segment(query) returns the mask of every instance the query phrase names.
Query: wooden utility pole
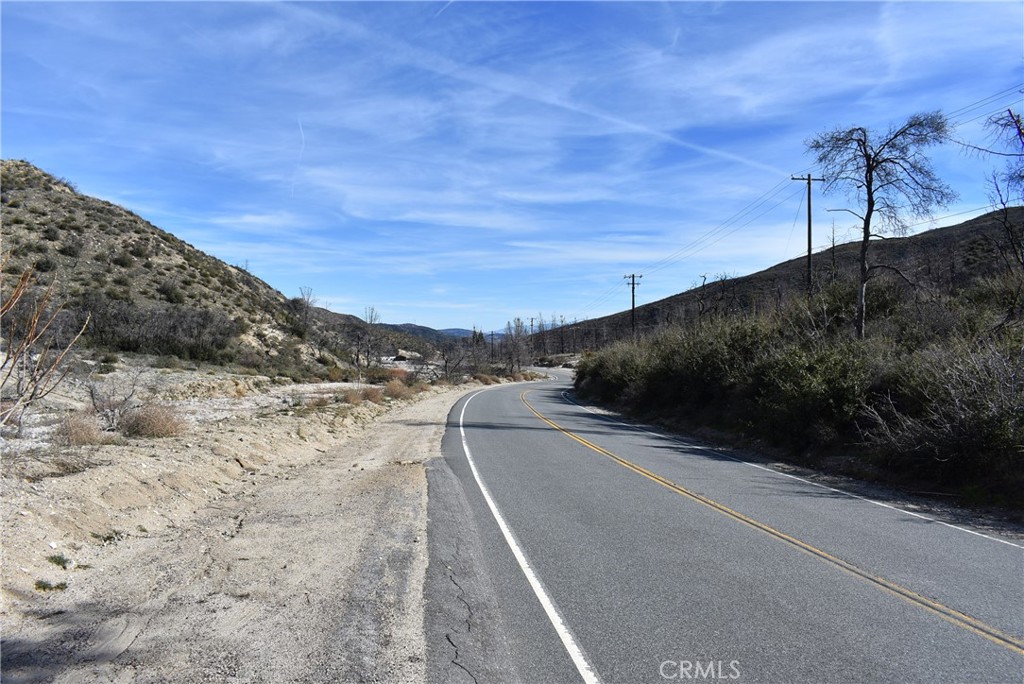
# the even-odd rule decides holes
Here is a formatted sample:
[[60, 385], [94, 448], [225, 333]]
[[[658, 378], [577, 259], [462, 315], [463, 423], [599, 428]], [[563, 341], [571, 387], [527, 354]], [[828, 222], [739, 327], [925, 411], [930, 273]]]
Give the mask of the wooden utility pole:
[[637, 280], [643, 277], [642, 275], [631, 274], [629, 275], [624, 275], [624, 279], [629, 279], [631, 287], [631, 327], [633, 336], [635, 337], [636, 328], [635, 319], [635, 292], [638, 285]]
[[812, 293], [812, 181], [824, 182], [825, 178], [813, 178], [809, 172], [806, 177], [798, 176], [791, 176], [791, 180], [798, 181], [806, 181], [807, 185], [807, 296], [810, 297]]

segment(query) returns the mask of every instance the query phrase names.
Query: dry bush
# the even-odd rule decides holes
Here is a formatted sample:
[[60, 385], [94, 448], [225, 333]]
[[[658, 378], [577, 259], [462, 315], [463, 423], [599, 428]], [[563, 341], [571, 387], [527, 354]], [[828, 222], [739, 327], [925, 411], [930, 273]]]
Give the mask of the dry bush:
[[115, 436], [100, 429], [96, 414], [90, 411], [81, 411], [67, 414], [62, 420], [58, 426], [56, 433], [58, 443], [68, 446], [78, 446], [110, 444], [115, 438]]
[[306, 406], [312, 408], [321, 408], [327, 406], [332, 403], [332, 399], [328, 396], [321, 395], [317, 396], [311, 397], [306, 401]]
[[123, 431], [122, 423], [128, 415], [138, 407], [135, 397], [140, 385], [143, 370], [137, 368], [132, 370], [123, 376], [108, 378], [102, 382], [90, 381], [87, 387], [91, 403], [95, 412], [103, 422], [106, 429], [112, 431]]
[[146, 404], [130, 411], [121, 421], [121, 429], [124, 435], [132, 437], [161, 438], [178, 436], [184, 433], [186, 426], [185, 421], [179, 416], [174, 408], [166, 405], [152, 404]]
[[413, 390], [398, 379], [394, 379], [387, 382], [383, 391], [385, 397], [402, 400], [411, 398], [414, 394]]
[[[35, 271], [44, 272], [41, 262], [19, 273], [15, 286], [0, 299], [0, 326], [4, 343], [3, 353], [0, 357], [0, 394], [5, 399], [0, 407], [0, 430], [8, 425], [21, 427], [23, 414], [33, 404], [44, 398], [59, 385], [70, 371], [68, 354], [89, 323], [88, 316], [79, 330], [60, 330], [65, 322], [62, 313], [63, 305], [56, 302], [56, 281], [52, 280], [44, 288]], [[0, 271], [7, 272], [10, 265], [11, 252], [0, 255]]]
[[351, 405], [356, 406], [362, 403], [363, 399], [363, 393], [359, 390], [355, 389], [351, 389], [344, 392], [341, 397], [344, 402]]
[[382, 389], [378, 387], [368, 387], [363, 389], [361, 394], [363, 399], [371, 402], [377, 404], [383, 403], [384, 397], [384, 393]]

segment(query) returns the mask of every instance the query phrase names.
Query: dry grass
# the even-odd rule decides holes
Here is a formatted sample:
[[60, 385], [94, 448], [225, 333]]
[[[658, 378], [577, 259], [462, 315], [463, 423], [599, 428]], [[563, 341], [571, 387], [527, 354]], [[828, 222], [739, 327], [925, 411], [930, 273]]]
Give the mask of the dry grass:
[[413, 390], [401, 381], [402, 380], [394, 379], [387, 382], [383, 390], [384, 396], [393, 399], [404, 400], [409, 399], [415, 394]]
[[67, 414], [59, 425], [56, 432], [57, 442], [67, 446], [79, 446], [108, 444], [115, 440], [116, 436], [99, 428], [96, 414], [91, 411], [80, 411]]
[[318, 396], [310, 397], [306, 402], [306, 406], [312, 408], [321, 408], [330, 405], [333, 401], [331, 397], [320, 395]]
[[362, 390], [362, 398], [367, 401], [377, 404], [382, 404], [384, 400], [384, 391], [378, 387], [369, 387]]
[[348, 389], [341, 396], [342, 400], [346, 403], [353, 406], [357, 406], [361, 404], [364, 398], [362, 391], [355, 389]]
[[124, 417], [121, 428], [124, 435], [132, 437], [162, 438], [179, 436], [185, 432], [186, 424], [173, 407], [156, 404], [147, 404], [133, 410]]

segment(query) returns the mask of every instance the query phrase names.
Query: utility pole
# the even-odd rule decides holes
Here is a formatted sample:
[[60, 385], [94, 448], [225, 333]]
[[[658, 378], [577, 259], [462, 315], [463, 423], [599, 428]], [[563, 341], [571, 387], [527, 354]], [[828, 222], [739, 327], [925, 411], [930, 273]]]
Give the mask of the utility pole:
[[807, 294], [809, 298], [812, 293], [812, 181], [824, 182], [825, 178], [813, 178], [809, 172], [806, 177], [791, 176], [791, 180], [798, 181], [806, 181], [807, 185]]
[[638, 286], [637, 279], [642, 278], [642, 275], [631, 274], [629, 275], [624, 275], [624, 279], [629, 279], [631, 288], [631, 327], [633, 336], [635, 337], [636, 328], [635, 317], [635, 295], [636, 287]]

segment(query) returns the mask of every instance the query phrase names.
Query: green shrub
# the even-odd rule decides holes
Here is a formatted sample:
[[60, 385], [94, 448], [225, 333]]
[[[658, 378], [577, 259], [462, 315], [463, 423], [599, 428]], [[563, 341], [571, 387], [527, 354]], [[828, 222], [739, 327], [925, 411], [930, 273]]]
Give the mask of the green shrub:
[[130, 255], [137, 258], [148, 258], [150, 255], [147, 245], [141, 242], [136, 242], [131, 247], [129, 251]]
[[773, 349], [763, 356], [753, 369], [752, 385], [755, 389], [754, 419], [758, 433], [773, 442], [799, 449], [826, 445], [853, 433], [856, 418], [863, 405], [870, 382], [869, 368], [864, 355], [863, 346], [848, 341], [815, 344], [809, 348], [794, 344], [783, 345]]
[[58, 248], [58, 252], [64, 256], [73, 257], [78, 257], [81, 253], [84, 245], [80, 239], [69, 238]]
[[40, 273], [44, 273], [52, 271], [58, 266], [57, 262], [48, 256], [47, 256], [40, 259], [35, 262], [35, 270]]

